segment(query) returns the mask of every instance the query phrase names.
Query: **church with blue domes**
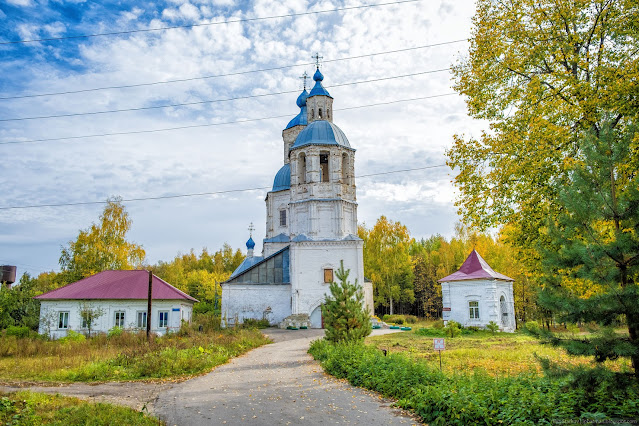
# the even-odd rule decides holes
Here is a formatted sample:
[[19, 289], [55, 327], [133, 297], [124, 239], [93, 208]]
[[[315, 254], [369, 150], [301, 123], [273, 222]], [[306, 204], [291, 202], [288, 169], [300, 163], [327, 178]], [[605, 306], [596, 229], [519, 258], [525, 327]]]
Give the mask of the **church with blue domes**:
[[306, 326], [323, 328], [321, 306], [332, 282], [336, 280], [335, 273], [343, 260], [344, 268], [350, 270], [349, 280], [363, 287], [367, 309], [373, 314], [372, 284], [364, 281], [363, 258], [363, 242], [357, 235], [357, 207], [354, 171], [355, 153], [343, 131], [333, 123], [333, 98], [322, 84], [324, 77], [318, 67], [313, 77], [314, 85], [309, 94], [305, 88], [297, 99], [299, 114], [293, 118], [282, 132], [284, 164], [275, 175], [272, 190], [266, 194], [266, 233], [261, 256], [254, 256], [255, 244], [251, 237], [247, 243], [247, 257], [222, 286], [222, 317], [225, 325], [230, 326], [248, 319], [268, 319], [271, 324]]

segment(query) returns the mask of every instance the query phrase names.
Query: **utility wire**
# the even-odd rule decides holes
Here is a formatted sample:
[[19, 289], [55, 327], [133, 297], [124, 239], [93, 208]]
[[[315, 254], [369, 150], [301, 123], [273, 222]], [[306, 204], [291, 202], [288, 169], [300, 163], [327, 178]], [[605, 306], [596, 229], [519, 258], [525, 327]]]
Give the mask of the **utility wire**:
[[[82, 116], [114, 113], [140, 111], [146, 110], [170, 108], [184, 106], [188, 106], [224, 102], [272, 96], [299, 92], [297, 90], [283, 91], [263, 94], [242, 96], [238, 97], [190, 102], [164, 105], [159, 105], [121, 109], [62, 114], [56, 115], [10, 118], [6, 119], [0, 119], [0, 122], [20, 121]], [[409, 77], [440, 72], [449, 71], [450, 68], [433, 70], [388, 77], [346, 83], [334, 84], [325, 88], [341, 87], [345, 86], [375, 82], [390, 80]]]
[[[215, 195], [270, 189], [271, 186], [260, 187], [237, 189], [223, 190], [219, 191], [171, 195], [122, 199], [121, 202], [146, 201], [182, 198]], [[63, 203], [55, 204], [45, 204], [18, 206], [12, 206], [0, 207], [0, 210], [5, 210], [26, 209], [52, 207], [80, 206], [87, 205], [96, 205], [109, 203], [107, 201], [90, 201], [86, 202]], [[355, 178], [360, 178], [401, 173], [437, 168], [448, 166], [445, 164], [428, 166], [381, 172], [355, 176]]]
[[[275, 116], [224, 122], [181, 126], [166, 128], [131, 131], [107, 133], [88, 135], [74, 136], [55, 138], [49, 138], [26, 140], [19, 140], [0, 142], [0, 145], [18, 144], [42, 142], [67, 140], [71, 140], [100, 137], [129, 135], [138, 134], [154, 133], [187, 129], [209, 127], [232, 124], [237, 124], [275, 119], [289, 117], [291, 117], [291, 114]], [[420, 97], [376, 103], [372, 104], [349, 107], [338, 109], [334, 109], [334, 111], [340, 111], [358, 109], [420, 100], [449, 96], [458, 95], [456, 92]]]
[[36, 39], [16, 40], [12, 41], [0, 42], [0, 45], [4, 45], [39, 42], [64, 40], [86, 38], [92, 38], [104, 36], [123, 35], [137, 33], [144, 33], [168, 30], [230, 24], [236, 23], [260, 21], [274, 19], [311, 15], [369, 8], [375, 7], [401, 4], [418, 2], [422, 0], [401, 0], [392, 2], [347, 7], [324, 10], [295, 13], [262, 17], [237, 19], [225, 21], [193, 24], [134, 30], [119, 31], [80, 35], [56, 37]]
[[[228, 73], [196, 77], [167, 80], [153, 82], [113, 86], [107, 86], [69, 91], [45, 93], [25, 95], [0, 97], [0, 100], [6, 100], [39, 97], [73, 94], [105, 90], [131, 88], [175, 83], [234, 76], [263, 72], [279, 70], [290, 68], [315, 65], [315, 62], [294, 64], [268, 68], [240, 71]], [[468, 39], [455, 40], [413, 47], [373, 53], [353, 56], [333, 59], [324, 60], [321, 62], [326, 63], [342, 61], [382, 55], [409, 51], [463, 42], [467, 41]]]

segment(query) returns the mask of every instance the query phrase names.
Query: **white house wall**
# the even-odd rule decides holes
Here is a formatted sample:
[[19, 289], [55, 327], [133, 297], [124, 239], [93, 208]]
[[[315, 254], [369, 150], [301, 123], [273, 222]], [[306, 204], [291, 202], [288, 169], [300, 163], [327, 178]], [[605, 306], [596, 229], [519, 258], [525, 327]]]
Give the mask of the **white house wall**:
[[[513, 290], [512, 282], [497, 280], [467, 280], [467, 281], [442, 282], [443, 316], [444, 321], [453, 320], [464, 326], [474, 326], [484, 328], [491, 321], [497, 323], [503, 331], [515, 331], [514, 307]], [[470, 301], [477, 301], [479, 306], [479, 319], [471, 319], [469, 305]], [[507, 318], [506, 325], [502, 324], [500, 301], [500, 296], [504, 296], [507, 307]]]
[[[125, 329], [137, 330], [137, 312], [147, 312], [147, 300], [112, 300], [94, 301], [72, 300], [41, 300], [39, 334], [49, 334], [51, 338], [56, 339], [66, 336], [68, 331], [85, 332], [89, 330], [81, 328], [82, 322], [80, 312], [85, 305], [91, 308], [102, 308], [104, 313], [93, 322], [91, 329], [92, 333], [107, 332], [115, 326], [115, 311], [125, 312]], [[163, 334], [167, 331], [176, 331], [180, 326], [182, 321], [191, 322], [193, 303], [179, 300], [166, 300], [158, 301], [154, 300], [152, 305], [151, 326], [151, 332], [158, 334]], [[69, 312], [68, 329], [58, 329], [59, 312]], [[159, 327], [159, 311], [165, 311], [169, 312], [168, 327]]]
[[291, 314], [291, 285], [287, 284], [272, 285], [262, 284], [222, 284], [222, 292], [223, 308], [222, 315], [223, 321], [226, 320], [226, 326], [230, 326], [234, 325], [236, 320], [240, 323], [245, 319], [258, 319], [267, 318], [271, 324], [277, 324]]

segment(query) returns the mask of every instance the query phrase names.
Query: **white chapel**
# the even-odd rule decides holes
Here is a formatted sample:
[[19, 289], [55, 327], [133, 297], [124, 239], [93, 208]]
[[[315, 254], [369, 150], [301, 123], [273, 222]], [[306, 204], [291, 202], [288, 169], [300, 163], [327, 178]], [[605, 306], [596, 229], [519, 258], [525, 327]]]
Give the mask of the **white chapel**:
[[222, 286], [222, 316], [224, 325], [230, 326], [249, 318], [268, 319], [271, 324], [307, 324], [314, 329], [323, 327], [321, 308], [331, 282], [336, 281], [335, 272], [343, 260], [344, 268], [350, 270], [349, 281], [358, 283], [364, 290], [366, 308], [373, 314], [372, 284], [364, 281], [363, 256], [363, 242], [357, 235], [357, 205], [354, 173], [355, 153], [343, 131], [333, 123], [333, 98], [322, 84], [324, 77], [318, 67], [313, 77], [314, 85], [309, 94], [305, 88], [296, 100], [300, 113], [293, 118], [282, 132], [284, 164], [276, 174], [272, 189], [266, 196], [266, 235], [261, 256], [255, 256], [253, 238], [247, 240], [247, 257]]

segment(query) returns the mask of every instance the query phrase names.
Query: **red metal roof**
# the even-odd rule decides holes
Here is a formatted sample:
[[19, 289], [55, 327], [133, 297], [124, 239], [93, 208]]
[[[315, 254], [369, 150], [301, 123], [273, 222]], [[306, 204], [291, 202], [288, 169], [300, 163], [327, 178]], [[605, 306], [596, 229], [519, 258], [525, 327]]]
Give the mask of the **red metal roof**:
[[[35, 297], [42, 300], [72, 299], [148, 299], [148, 271], [142, 270], [107, 270]], [[153, 274], [152, 289], [152, 300], [166, 299], [172, 300], [181, 299], [197, 302], [198, 300], [179, 290]]]
[[487, 263], [477, 252], [476, 250], [473, 250], [462, 265], [458, 271], [437, 281], [440, 282], [448, 282], [453, 281], [495, 279], [509, 281], [514, 281], [513, 279], [504, 275], [494, 271]]

